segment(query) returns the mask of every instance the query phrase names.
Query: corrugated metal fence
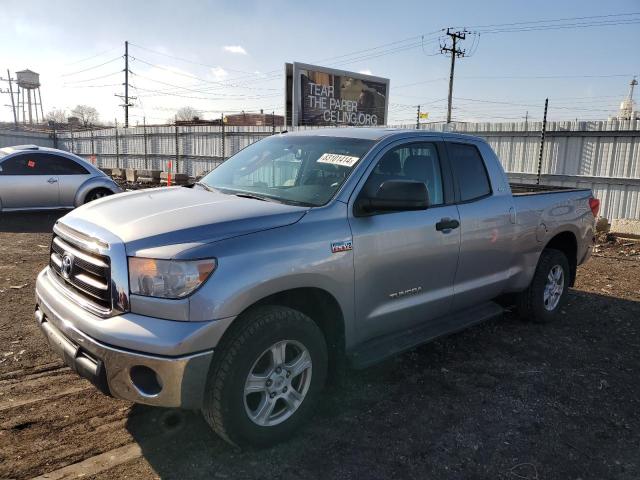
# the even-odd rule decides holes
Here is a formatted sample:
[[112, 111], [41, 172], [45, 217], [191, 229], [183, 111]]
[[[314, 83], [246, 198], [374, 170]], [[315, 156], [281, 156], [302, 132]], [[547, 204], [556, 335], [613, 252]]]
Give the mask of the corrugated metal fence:
[[54, 143], [52, 136], [48, 133], [27, 131], [7, 130], [0, 130], [0, 148], [5, 147], [18, 145], [31, 144], [48, 147], [53, 147]]
[[[610, 218], [640, 219], [640, 121], [612, 121], [548, 122], [541, 172], [543, 184], [592, 188], [603, 203], [602, 214]], [[170, 170], [196, 176], [213, 169], [226, 158], [255, 141], [281, 131], [286, 127], [175, 126], [156, 126], [100, 129], [57, 133], [57, 148], [66, 149], [89, 159], [101, 167], [113, 167]], [[421, 125], [422, 129], [436, 131], [451, 131], [476, 135], [484, 138], [491, 144], [511, 178], [516, 181], [535, 183], [537, 174], [541, 124], [537, 122], [518, 122], [514, 123], [454, 123], [450, 125], [439, 123]], [[53, 147], [53, 141], [46, 135], [30, 140], [11, 131], [8, 137], [0, 130], [0, 144], [34, 143]], [[405, 128], [416, 128], [406, 124]]]
[[[623, 121], [614, 120], [595, 122], [548, 122], [541, 171], [541, 184], [586, 188], [591, 188], [602, 203], [601, 214], [611, 219], [618, 218], [640, 219], [640, 121]], [[454, 124], [451, 130], [463, 133], [468, 133], [484, 137], [496, 152], [503, 166], [513, 181], [525, 183], [535, 183], [537, 178], [541, 123], [521, 122], [496, 124], [486, 123], [464, 124]]]

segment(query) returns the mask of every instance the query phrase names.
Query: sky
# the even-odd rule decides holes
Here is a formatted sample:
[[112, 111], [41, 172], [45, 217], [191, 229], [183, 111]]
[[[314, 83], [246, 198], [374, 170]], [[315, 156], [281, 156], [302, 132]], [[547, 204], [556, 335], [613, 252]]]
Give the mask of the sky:
[[[616, 114], [620, 101], [627, 95], [632, 75], [640, 75], [640, 24], [618, 14], [640, 13], [640, 0], [616, 0], [456, 1], [281, 1], [138, 1], [0, 0], [3, 22], [0, 32], [0, 76], [27, 68], [40, 73], [42, 101], [45, 113], [53, 109], [71, 110], [77, 103], [96, 107], [103, 122], [123, 121], [124, 114], [118, 94], [124, 94], [124, 41], [130, 41], [130, 95], [138, 97], [130, 111], [130, 123], [162, 123], [174, 117], [176, 109], [187, 105], [199, 110], [201, 118], [219, 118], [221, 114], [242, 111], [284, 112], [283, 63], [297, 61], [368, 73], [390, 79], [389, 123], [414, 123], [418, 104], [432, 122], [445, 119], [450, 57], [438, 53], [444, 28], [451, 27], [472, 31], [460, 45], [469, 55], [456, 61], [453, 108], [454, 120], [487, 122], [537, 120], [542, 117], [545, 98], [549, 98], [549, 120], [603, 119]], [[549, 25], [548, 20], [578, 18], [583, 20], [564, 20], [562, 29], [495, 32], [521, 26], [491, 27], [487, 25], [540, 21], [536, 26]], [[9, 94], [0, 94], [0, 121], [12, 121]], [[584, 28], [574, 24], [601, 21], [617, 24]], [[583, 17], [610, 16], [589, 21]], [[7, 82], [0, 82], [0, 90], [8, 88]]]

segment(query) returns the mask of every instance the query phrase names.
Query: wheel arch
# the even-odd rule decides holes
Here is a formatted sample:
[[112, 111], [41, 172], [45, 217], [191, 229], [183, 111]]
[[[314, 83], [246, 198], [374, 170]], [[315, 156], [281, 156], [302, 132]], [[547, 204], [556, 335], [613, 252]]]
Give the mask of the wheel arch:
[[74, 206], [77, 207], [84, 204], [88, 194], [97, 189], [105, 189], [110, 191], [115, 194], [121, 191], [113, 181], [107, 177], [97, 176], [88, 179], [77, 189], [74, 201]]
[[568, 230], [566, 230], [555, 234], [544, 246], [544, 249], [553, 249], [561, 251], [567, 258], [570, 268], [570, 279], [569, 286], [573, 286], [575, 282], [577, 267], [578, 244], [576, 234]]
[[336, 298], [326, 290], [316, 287], [299, 287], [278, 292], [267, 296], [258, 300], [243, 310], [238, 317], [242, 316], [247, 312], [257, 307], [269, 305], [287, 307], [301, 312], [313, 320], [318, 326], [324, 335], [329, 353], [329, 374], [331, 378], [342, 366], [345, 358], [345, 321], [342, 309]]

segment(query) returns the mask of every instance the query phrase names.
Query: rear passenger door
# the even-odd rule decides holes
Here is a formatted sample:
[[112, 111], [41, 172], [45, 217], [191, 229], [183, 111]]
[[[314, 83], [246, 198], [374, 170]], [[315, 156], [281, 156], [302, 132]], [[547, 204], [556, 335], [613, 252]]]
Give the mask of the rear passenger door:
[[0, 164], [0, 197], [3, 209], [26, 209], [53, 208], [59, 206], [59, 193], [57, 176], [47, 169], [44, 155], [37, 152], [30, 152], [17, 154], [3, 160]]
[[[437, 229], [442, 219], [458, 220], [457, 208], [453, 202], [451, 177], [443, 158], [443, 143], [436, 140], [398, 143], [382, 152], [351, 198], [349, 219], [353, 237], [356, 315], [360, 341], [405, 330], [447, 314], [451, 307], [459, 244], [459, 228]], [[366, 192], [374, 193], [384, 181], [395, 179], [420, 181], [427, 185], [431, 204], [426, 210], [410, 211], [382, 212], [364, 216], [355, 216], [353, 206], [358, 196]]]
[[454, 178], [460, 223], [461, 242], [457, 273], [455, 279], [453, 312], [494, 298], [502, 293], [511, 275], [511, 268], [513, 264], [514, 232], [512, 200], [507, 191], [498, 191], [499, 187], [491, 184], [488, 166], [481, 154], [477, 143], [446, 142], [448, 155]]

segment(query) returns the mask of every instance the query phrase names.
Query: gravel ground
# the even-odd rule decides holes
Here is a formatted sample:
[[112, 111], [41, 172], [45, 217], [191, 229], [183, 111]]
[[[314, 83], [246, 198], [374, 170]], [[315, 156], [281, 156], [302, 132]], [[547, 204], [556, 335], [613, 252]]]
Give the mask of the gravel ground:
[[521, 321], [511, 312], [500, 318], [424, 346], [366, 370], [348, 372], [342, 385], [327, 391], [311, 425], [287, 443], [270, 449], [241, 451], [228, 446], [209, 431], [197, 413], [140, 406], [102, 396], [86, 381], [75, 376], [52, 354], [32, 319], [34, 278], [47, 261], [51, 227], [57, 215], [2, 215], [0, 219], [0, 478], [30, 478], [85, 461], [58, 476], [110, 479], [139, 478], [290, 478], [587, 479], [639, 479], [640, 470], [640, 245], [629, 242], [601, 245], [593, 259], [579, 269], [577, 283], [559, 321], [550, 325], [537, 325]]

